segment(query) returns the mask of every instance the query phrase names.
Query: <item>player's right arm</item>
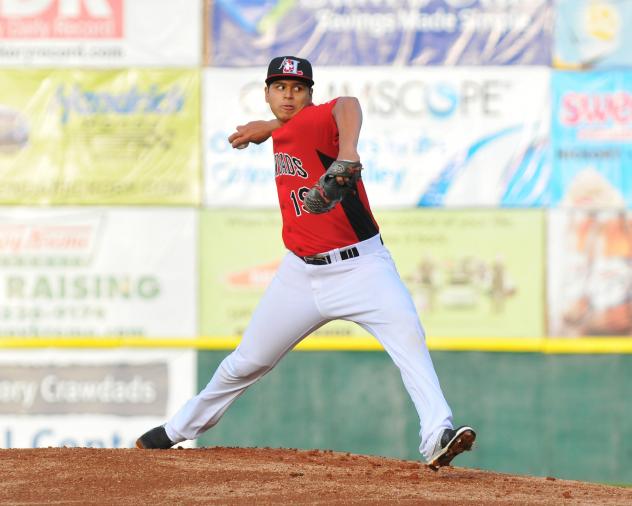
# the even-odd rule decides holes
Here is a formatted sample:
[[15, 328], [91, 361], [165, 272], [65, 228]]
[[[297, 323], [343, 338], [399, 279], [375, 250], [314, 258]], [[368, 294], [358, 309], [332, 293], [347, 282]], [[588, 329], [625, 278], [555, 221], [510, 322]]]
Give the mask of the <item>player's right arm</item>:
[[338, 128], [339, 136], [339, 147], [338, 160], [360, 161], [360, 157], [358, 153], [357, 148], [362, 122], [362, 112], [360, 104], [357, 98], [353, 97], [340, 97], [333, 108], [332, 113]]
[[265, 141], [271, 136], [273, 131], [282, 125], [278, 119], [268, 120], [269, 121], [261, 120], [252, 121], [244, 125], [240, 125], [236, 127], [236, 131], [227, 138], [233, 148], [252, 142], [259, 144]]
[[[360, 158], [357, 148], [363, 116], [360, 104], [356, 97], [340, 97], [337, 101], [332, 111], [338, 129], [339, 137], [339, 151], [337, 159], [339, 160], [359, 162]], [[337, 176], [336, 180], [339, 185], [344, 185], [348, 183], [350, 179], [349, 177]]]

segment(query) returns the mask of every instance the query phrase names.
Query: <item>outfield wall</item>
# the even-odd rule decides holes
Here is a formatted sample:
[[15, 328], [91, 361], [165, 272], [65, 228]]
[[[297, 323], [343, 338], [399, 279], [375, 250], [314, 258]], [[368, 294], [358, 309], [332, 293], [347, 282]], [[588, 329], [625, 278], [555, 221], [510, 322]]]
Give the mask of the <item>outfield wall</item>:
[[[444, 392], [453, 409], [456, 424], [471, 423], [478, 431], [476, 450], [459, 458], [458, 465], [504, 472], [615, 483], [632, 483], [632, 405], [629, 401], [629, 386], [632, 382], [632, 355], [605, 354], [601, 355], [434, 351], [432, 355]], [[384, 352], [308, 352], [290, 354], [269, 374], [237, 400], [218, 425], [199, 439], [200, 445], [253, 446], [316, 448], [418, 459], [418, 419], [394, 365]], [[201, 389], [227, 352], [205, 351], [198, 354], [199, 374], [198, 385]]]

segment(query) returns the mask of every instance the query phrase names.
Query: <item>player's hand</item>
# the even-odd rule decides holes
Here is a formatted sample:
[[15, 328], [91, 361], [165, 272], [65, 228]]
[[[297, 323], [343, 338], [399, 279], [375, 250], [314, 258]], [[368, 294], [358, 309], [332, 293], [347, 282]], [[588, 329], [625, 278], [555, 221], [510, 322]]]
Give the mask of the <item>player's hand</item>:
[[280, 126], [280, 124], [277, 119], [268, 121], [260, 120], [252, 121], [244, 125], [240, 125], [236, 127], [236, 131], [227, 138], [233, 148], [242, 148], [247, 146], [251, 142], [259, 144], [267, 140], [271, 135], [274, 130]]

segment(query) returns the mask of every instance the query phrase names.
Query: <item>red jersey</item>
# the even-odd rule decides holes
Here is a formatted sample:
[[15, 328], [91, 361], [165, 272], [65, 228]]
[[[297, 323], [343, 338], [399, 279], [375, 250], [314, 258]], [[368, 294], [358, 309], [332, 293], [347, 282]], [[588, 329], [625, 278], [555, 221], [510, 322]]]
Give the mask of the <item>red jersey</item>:
[[329, 212], [322, 214], [311, 214], [303, 208], [302, 203], [305, 195], [337, 157], [339, 149], [337, 125], [332, 113], [337, 99], [321, 105], [308, 105], [272, 134], [275, 163], [275, 176], [283, 223], [282, 237], [286, 247], [299, 256], [308, 256], [347, 246], [372, 237], [378, 233], [379, 228], [372, 214], [362, 180], [358, 181], [356, 193], [348, 195]]

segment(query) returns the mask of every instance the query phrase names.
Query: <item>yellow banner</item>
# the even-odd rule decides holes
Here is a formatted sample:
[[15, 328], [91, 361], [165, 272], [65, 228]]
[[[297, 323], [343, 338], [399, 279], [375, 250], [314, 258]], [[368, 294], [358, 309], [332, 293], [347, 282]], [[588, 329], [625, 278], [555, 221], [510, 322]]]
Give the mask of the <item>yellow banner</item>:
[[102, 71], [90, 70], [8, 70], [0, 74], [0, 204], [168, 204], [197, 205], [200, 201], [199, 108], [199, 72], [195, 70], [127, 69]]

